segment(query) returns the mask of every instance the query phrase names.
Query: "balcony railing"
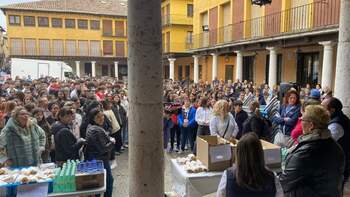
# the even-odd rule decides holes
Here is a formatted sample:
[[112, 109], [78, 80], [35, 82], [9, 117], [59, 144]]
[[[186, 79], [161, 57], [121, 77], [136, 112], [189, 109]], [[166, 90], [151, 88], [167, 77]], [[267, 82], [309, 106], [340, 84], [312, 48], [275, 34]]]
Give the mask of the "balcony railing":
[[172, 15], [162, 15], [162, 26], [171, 25], [192, 25], [193, 19], [192, 17], [189, 17], [186, 15], [170, 14]]
[[163, 44], [162, 48], [162, 52], [165, 53], [182, 53], [186, 51], [186, 49], [190, 43], [186, 42], [170, 42], [172, 43], [167, 43]]
[[245, 40], [256, 39], [267, 37], [273, 37], [288, 34], [318, 30], [330, 28], [338, 26], [339, 22], [340, 0], [318, 0], [318, 1], [308, 4], [260, 17], [251, 19], [215, 29], [212, 29], [207, 32], [203, 32], [193, 36], [193, 42], [187, 45], [187, 49], [205, 48], [227, 43], [233, 43]]

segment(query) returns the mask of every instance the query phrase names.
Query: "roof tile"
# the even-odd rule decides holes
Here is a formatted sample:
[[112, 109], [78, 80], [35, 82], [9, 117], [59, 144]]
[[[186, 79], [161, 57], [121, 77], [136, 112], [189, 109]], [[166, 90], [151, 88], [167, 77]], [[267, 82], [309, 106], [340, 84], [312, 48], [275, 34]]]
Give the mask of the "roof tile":
[[127, 0], [43, 0], [39, 1], [24, 3], [12, 4], [0, 7], [0, 8], [4, 10], [8, 9], [25, 10], [47, 11], [64, 12], [82, 13], [102, 15], [121, 16], [127, 16]]

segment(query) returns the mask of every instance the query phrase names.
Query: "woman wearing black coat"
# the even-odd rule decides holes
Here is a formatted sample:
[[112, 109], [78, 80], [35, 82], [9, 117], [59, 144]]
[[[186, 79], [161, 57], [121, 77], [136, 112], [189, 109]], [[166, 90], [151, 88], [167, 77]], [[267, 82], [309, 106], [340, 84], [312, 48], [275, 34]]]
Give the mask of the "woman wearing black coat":
[[[112, 102], [112, 110], [114, 113], [121, 128], [121, 129], [126, 126], [127, 122], [127, 118], [125, 109], [121, 106], [121, 103], [118, 95], [117, 94], [114, 98], [114, 99]], [[116, 143], [115, 147], [116, 153], [118, 156], [124, 148], [122, 147], [123, 143], [122, 140], [122, 136], [121, 132], [117, 132], [116, 139]]]
[[243, 123], [242, 135], [246, 134], [247, 133], [252, 132], [256, 133], [259, 138], [259, 139], [263, 139], [269, 141], [269, 137], [270, 133], [269, 131], [269, 127], [266, 121], [261, 115], [259, 109], [260, 105], [259, 105], [258, 101], [253, 101], [255, 102], [251, 103], [249, 107], [251, 112], [251, 116]]
[[107, 173], [107, 183], [106, 187], [107, 187], [106, 191], [104, 195], [106, 197], [112, 197], [113, 183], [114, 180], [112, 175], [111, 168], [109, 161], [110, 156], [112, 149], [113, 151], [115, 141], [107, 135], [103, 127], [105, 117], [103, 111], [97, 108], [96, 108], [88, 112], [91, 118], [90, 123], [87, 128], [86, 137], [87, 145], [85, 151], [85, 158], [88, 160], [102, 160], [104, 164], [104, 167]]
[[289, 150], [285, 163], [285, 168], [280, 176], [280, 180], [286, 197], [342, 197], [342, 185], [345, 162], [345, 158], [344, 153], [339, 144], [336, 143], [332, 137], [330, 132], [327, 128], [330, 119], [329, 114], [321, 105], [312, 105], [306, 107], [302, 117], [302, 123], [303, 135], [298, 138], [299, 142], [297, 146]]
[[70, 108], [62, 108], [58, 114], [58, 116], [59, 120], [52, 126], [52, 132], [54, 136], [55, 146], [55, 156], [56, 162], [58, 165], [62, 165], [64, 163], [68, 160], [74, 160], [79, 159], [79, 149], [85, 144], [85, 140], [81, 138], [77, 140], [75, 136], [74, 136], [70, 127], [74, 118], [73, 115], [74, 114]]

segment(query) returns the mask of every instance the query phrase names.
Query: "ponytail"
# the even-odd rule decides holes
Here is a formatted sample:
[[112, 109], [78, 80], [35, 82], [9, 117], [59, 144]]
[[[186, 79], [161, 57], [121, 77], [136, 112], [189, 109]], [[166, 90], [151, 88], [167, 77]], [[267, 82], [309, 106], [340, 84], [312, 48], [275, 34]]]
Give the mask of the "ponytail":
[[259, 108], [256, 108], [254, 113], [255, 113], [256, 116], [260, 118], [261, 116], [261, 114]]

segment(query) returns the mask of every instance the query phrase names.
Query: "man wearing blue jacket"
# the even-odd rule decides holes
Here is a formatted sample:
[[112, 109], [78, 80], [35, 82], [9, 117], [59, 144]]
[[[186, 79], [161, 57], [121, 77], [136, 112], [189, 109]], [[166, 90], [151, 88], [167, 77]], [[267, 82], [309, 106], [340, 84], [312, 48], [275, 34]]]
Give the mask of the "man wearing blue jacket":
[[195, 132], [196, 121], [195, 120], [196, 109], [193, 105], [192, 107], [189, 100], [185, 100], [183, 107], [181, 111], [178, 116], [178, 120], [179, 126], [181, 130], [181, 151], [179, 151], [179, 153], [183, 152], [185, 150], [185, 146], [188, 140], [192, 151], [193, 151], [194, 145], [194, 141], [195, 141], [194, 137], [193, 132]]

